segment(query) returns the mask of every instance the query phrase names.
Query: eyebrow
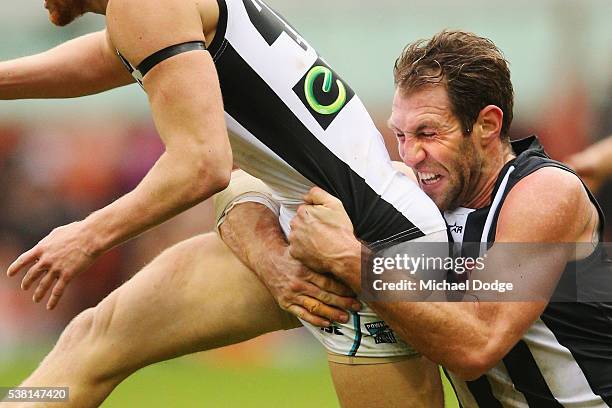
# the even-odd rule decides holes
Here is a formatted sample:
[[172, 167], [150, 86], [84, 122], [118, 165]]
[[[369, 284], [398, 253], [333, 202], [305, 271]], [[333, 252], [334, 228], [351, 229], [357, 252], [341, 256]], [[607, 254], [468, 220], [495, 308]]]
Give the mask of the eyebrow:
[[394, 131], [398, 133], [405, 134], [413, 134], [415, 135], [429, 127], [438, 128], [440, 124], [430, 120], [426, 119], [419, 124], [414, 131], [409, 131], [407, 132], [401, 129], [394, 125], [390, 117], [386, 123], [387, 127]]
[[418, 133], [426, 128], [435, 126], [430, 123], [421, 123], [416, 129], [413, 133]]

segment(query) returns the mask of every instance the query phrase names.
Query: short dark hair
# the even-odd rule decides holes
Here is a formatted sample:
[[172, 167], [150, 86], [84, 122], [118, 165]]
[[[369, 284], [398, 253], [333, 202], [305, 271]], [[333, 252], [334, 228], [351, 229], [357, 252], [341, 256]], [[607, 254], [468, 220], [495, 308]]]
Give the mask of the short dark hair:
[[465, 133], [470, 134], [480, 111], [487, 105], [495, 105], [503, 111], [503, 120], [501, 132], [502, 140], [508, 140], [508, 133], [513, 117], [513, 102], [514, 94], [507, 62], [502, 53], [492, 41], [469, 32], [444, 30], [428, 40], [419, 40], [406, 46], [395, 63], [394, 70], [395, 85], [403, 92], [410, 93], [428, 85], [442, 84], [446, 87], [453, 112], [461, 122]]

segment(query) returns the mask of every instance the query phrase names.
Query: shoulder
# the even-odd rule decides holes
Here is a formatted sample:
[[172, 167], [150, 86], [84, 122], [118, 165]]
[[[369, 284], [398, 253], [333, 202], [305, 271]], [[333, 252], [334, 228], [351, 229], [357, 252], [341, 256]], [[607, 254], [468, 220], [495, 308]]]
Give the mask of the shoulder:
[[137, 65], [148, 56], [163, 48], [183, 42], [200, 40], [204, 41], [202, 20], [196, 0], [109, 0], [106, 17], [108, 33], [113, 44], [133, 65]]
[[589, 219], [591, 212], [591, 204], [587, 193], [578, 177], [568, 171], [554, 167], [544, 167], [521, 179], [509, 192], [500, 212], [497, 228], [497, 240], [524, 242], [575, 242], [583, 231]]

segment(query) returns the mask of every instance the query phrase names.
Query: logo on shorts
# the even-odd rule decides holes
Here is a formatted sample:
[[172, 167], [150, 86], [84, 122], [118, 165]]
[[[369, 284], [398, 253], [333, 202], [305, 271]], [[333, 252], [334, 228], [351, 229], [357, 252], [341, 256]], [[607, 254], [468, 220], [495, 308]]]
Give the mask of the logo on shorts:
[[376, 321], [378, 322], [366, 323], [365, 322], [365, 326], [371, 336], [374, 338], [375, 344], [388, 343], [398, 343], [391, 328], [383, 321]]
[[341, 110], [353, 97], [354, 93], [334, 71], [322, 60], [318, 59], [314, 64], [293, 88], [294, 91], [323, 129], [327, 129], [332, 122]]
[[320, 330], [324, 332], [329, 334], [340, 335], [340, 336], [344, 335], [341, 331], [339, 327], [335, 325], [333, 325], [331, 326], [323, 328], [323, 326]]

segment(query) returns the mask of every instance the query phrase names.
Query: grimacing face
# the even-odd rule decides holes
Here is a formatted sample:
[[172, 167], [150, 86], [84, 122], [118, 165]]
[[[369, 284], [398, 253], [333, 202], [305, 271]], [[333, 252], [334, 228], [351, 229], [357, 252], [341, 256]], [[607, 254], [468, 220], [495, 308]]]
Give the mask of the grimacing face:
[[45, 0], [44, 6], [48, 10], [50, 22], [58, 26], [65, 26], [84, 14], [85, 11], [84, 0]]
[[391, 115], [388, 124], [397, 137], [399, 152], [402, 159], [416, 174], [420, 186], [442, 211], [455, 209], [460, 206], [466, 206], [469, 202], [479, 178], [482, 165], [482, 158], [474, 143], [472, 135], [465, 135], [460, 122], [453, 113], [446, 89], [443, 85], [426, 87], [407, 94], [400, 90], [396, 90]]

